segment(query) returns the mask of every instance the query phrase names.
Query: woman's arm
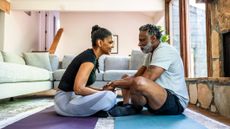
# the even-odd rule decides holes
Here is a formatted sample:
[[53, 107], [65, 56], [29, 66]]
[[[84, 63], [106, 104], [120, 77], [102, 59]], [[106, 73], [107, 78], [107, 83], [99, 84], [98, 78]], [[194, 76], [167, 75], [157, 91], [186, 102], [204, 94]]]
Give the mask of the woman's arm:
[[114, 90], [116, 87], [124, 89], [129, 89], [129, 86], [134, 82], [132, 82], [134, 77], [132, 76], [128, 76], [128, 77], [118, 80], [111, 81], [106, 84], [103, 88], [103, 90], [109, 90], [114, 91]]
[[87, 87], [98, 91], [102, 91], [104, 89], [100, 88], [94, 87], [90, 86], [92, 87]]
[[83, 96], [92, 94], [100, 91], [92, 88], [86, 87], [87, 82], [91, 72], [93, 70], [94, 66], [94, 64], [90, 62], [86, 62], [82, 64], [81, 65], [79, 69], [75, 78], [74, 85], [74, 90], [75, 94], [83, 95]]

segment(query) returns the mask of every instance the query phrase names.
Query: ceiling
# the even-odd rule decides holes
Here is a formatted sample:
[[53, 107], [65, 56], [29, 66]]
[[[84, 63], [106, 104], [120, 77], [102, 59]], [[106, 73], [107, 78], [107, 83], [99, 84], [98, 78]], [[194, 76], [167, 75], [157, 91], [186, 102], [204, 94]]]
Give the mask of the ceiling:
[[164, 11], [164, 1], [166, 0], [10, 0], [12, 10], [34, 11], [57, 11], [66, 12], [70, 11], [72, 12], [76, 11], [95, 12], [142, 12], [146, 13], [146, 15], [151, 15], [151, 13]]

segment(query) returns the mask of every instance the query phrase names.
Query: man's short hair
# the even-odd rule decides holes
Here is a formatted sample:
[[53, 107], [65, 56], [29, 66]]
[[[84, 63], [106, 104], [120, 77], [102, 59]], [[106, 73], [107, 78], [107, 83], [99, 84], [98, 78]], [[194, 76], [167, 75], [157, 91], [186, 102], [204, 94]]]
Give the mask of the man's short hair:
[[158, 40], [160, 40], [162, 35], [160, 28], [153, 24], [148, 24], [141, 26], [139, 29], [139, 31], [147, 31], [149, 35], [155, 35], [156, 36]]

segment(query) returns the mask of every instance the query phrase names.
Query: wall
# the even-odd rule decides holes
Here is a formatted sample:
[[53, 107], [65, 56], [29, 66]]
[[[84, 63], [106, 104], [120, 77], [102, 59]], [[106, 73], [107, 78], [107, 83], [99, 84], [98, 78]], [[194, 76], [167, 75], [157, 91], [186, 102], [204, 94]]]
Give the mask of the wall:
[[207, 78], [192, 78], [186, 79], [186, 81], [189, 93], [190, 103], [196, 105], [196, 106], [209, 111], [225, 116], [229, 118], [230, 118], [230, 78], [226, 77], [217, 78], [211, 77]]
[[[39, 35], [38, 50], [41, 51], [48, 51], [53, 41], [57, 31], [60, 27], [60, 26], [56, 21], [58, 20], [59, 22], [59, 12], [55, 11], [39, 11], [38, 18], [39, 16]], [[46, 31], [48, 33], [43, 33]]]
[[4, 21], [5, 22], [4, 27], [4, 33], [3, 50], [6, 51], [10, 52], [19, 53], [28, 51], [37, 50], [38, 48], [38, 17], [37, 13], [32, 13], [31, 16], [28, 15], [22, 11], [11, 11], [9, 15], [7, 14], [5, 14]]
[[[132, 49], [139, 49], [138, 44], [138, 36], [139, 32], [138, 28], [142, 25], [148, 23], [153, 23], [154, 19], [142, 13], [133, 13], [135, 12], [126, 13], [118, 12], [120, 13], [111, 12], [105, 13], [107, 12], [97, 12], [93, 13], [87, 12], [77, 13], [63, 12], [61, 13], [60, 14], [60, 24], [64, 29], [64, 31], [59, 44], [57, 48], [57, 54], [61, 57], [66, 54], [77, 54], [88, 48], [91, 48], [91, 37], [90, 39], [91, 27], [96, 24], [97, 24], [110, 30], [114, 34], [118, 35], [119, 40], [118, 47], [119, 47], [118, 54], [121, 55], [128, 55], [130, 54]], [[162, 19], [158, 18], [161, 23], [162, 25]], [[162, 18], [163, 16], [165, 14], [162, 14]]]
[[220, 77], [224, 76], [223, 69], [223, 51], [222, 37], [222, 33], [224, 33], [230, 31], [230, 9], [229, 11], [230, 5], [230, 1], [228, 0], [212, 0], [214, 1], [208, 4], [208, 8], [210, 13], [211, 26], [210, 33], [210, 41], [207, 43], [212, 45], [209, 47], [211, 48], [210, 63], [212, 64], [211, 68], [212, 72], [212, 77]]
[[4, 34], [4, 24], [5, 22], [4, 21], [5, 13], [1, 11], [0, 12], [0, 29], [1, 27], [0, 32], [0, 50], [3, 50]]

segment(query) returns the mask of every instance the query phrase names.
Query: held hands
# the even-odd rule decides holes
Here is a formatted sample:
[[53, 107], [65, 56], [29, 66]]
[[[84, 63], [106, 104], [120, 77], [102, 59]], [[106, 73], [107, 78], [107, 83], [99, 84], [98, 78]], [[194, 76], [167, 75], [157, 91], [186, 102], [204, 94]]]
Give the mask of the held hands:
[[115, 91], [115, 87], [113, 86], [113, 82], [112, 81], [108, 82], [104, 87], [103, 85], [103, 90], [109, 90], [114, 92]]

